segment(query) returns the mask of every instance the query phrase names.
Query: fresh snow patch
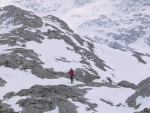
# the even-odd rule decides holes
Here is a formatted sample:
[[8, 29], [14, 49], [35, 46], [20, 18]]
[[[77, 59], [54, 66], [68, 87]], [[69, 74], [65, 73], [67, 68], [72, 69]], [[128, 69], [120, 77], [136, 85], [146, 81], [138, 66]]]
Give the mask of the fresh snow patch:
[[76, 69], [76, 68], [80, 68], [83, 66], [80, 64], [81, 58], [81, 56], [73, 51], [71, 50], [66, 49], [68, 48], [73, 49], [73, 47], [67, 44], [62, 40], [50, 39], [52, 40], [46, 39], [44, 40], [43, 40], [42, 44], [41, 44], [34, 42], [31, 41], [26, 44], [26, 46], [28, 49], [32, 49], [38, 54], [40, 59], [45, 63], [43, 66], [43, 67], [48, 68], [52, 68], [50, 67], [54, 68], [55, 71], [67, 71], [71, 68]]
[[110, 66], [113, 70], [108, 70], [105, 72], [99, 72], [102, 78], [111, 77], [114, 82], [117, 83], [123, 80], [126, 80], [132, 83], [137, 84], [148, 77], [149, 77], [150, 69], [149, 71], [150, 63], [149, 57], [146, 56], [142, 57], [146, 62], [147, 60], [147, 64], [140, 63], [137, 59], [136, 57], [132, 56], [134, 54], [131, 52], [126, 52], [115, 49], [110, 48], [104, 45], [99, 44], [95, 43], [94, 44], [95, 48], [94, 49], [94, 53], [100, 58], [104, 60], [106, 65]]
[[10, 99], [4, 100], [3, 103], [5, 103], [12, 106], [9, 106], [14, 109], [15, 112], [19, 112], [23, 110], [23, 108], [18, 106], [20, 105], [18, 104], [16, 104], [19, 100], [28, 98], [25, 96], [19, 97], [21, 96], [15, 96]]
[[140, 111], [146, 108], [150, 108], [150, 103], [149, 105], [150, 99], [150, 97], [145, 97], [139, 96], [136, 100], [136, 104], [139, 105], [137, 104], [141, 104], [138, 109], [138, 110], [135, 111]]
[[[126, 99], [135, 92], [134, 90], [126, 88], [112, 88], [104, 87], [101, 87], [97, 88], [93, 88], [90, 90], [88, 90], [88, 92], [84, 97], [90, 100], [87, 100], [92, 103], [95, 103], [99, 106], [95, 109], [100, 113], [100, 112], [109, 113], [133, 113], [134, 111], [134, 109], [132, 108], [128, 108], [125, 102]], [[110, 105], [100, 100], [101, 99], [103, 99], [107, 101], [112, 102], [114, 106], [110, 106]], [[117, 105], [121, 103], [123, 105], [125, 106], [123, 107], [124, 106], [116, 107], [116, 105]]]

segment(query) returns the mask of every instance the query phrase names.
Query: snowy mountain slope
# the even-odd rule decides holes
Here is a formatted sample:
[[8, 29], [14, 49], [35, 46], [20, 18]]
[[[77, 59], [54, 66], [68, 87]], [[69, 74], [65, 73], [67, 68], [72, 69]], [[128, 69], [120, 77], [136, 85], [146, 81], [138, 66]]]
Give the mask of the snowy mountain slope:
[[108, 48], [107, 46], [98, 44], [99, 43], [95, 43], [95, 54], [96, 54], [104, 60], [114, 71], [112, 70], [110, 70], [110, 72], [107, 76], [106, 74], [108, 71], [104, 75], [109, 77], [114, 75], [113, 79], [117, 84], [119, 81], [126, 80], [132, 83], [137, 84], [142, 80], [147, 78], [149, 76], [150, 70], [149, 72], [150, 61], [149, 56], [145, 55], [139, 55], [146, 63], [146, 64], [141, 61], [138, 60], [138, 58], [133, 56], [136, 53], [120, 51], [116, 49]]
[[149, 9], [149, 1], [147, 0], [144, 1], [140, 0], [135, 1], [133, 0], [122, 1], [120, 0], [107, 0], [103, 1], [95, 0], [68, 0], [64, 2], [57, 0], [50, 0], [52, 1], [44, 0], [35, 0], [37, 1], [32, 0], [28, 1], [29, 0], [8, 0], [6, 3], [4, 0], [0, 0], [2, 5], [14, 4], [27, 10], [33, 11], [38, 14], [41, 15], [50, 15], [48, 14], [54, 15], [62, 19], [67, 22], [72, 29], [77, 33], [85, 37], [85, 36], [90, 38], [94, 40], [105, 44], [111, 47], [119, 49], [137, 51], [141, 52], [146, 53], [149, 51], [149, 33]]
[[[150, 60], [148, 54], [136, 53], [122, 51], [115, 49], [96, 43], [91, 43], [88, 39], [83, 40], [68, 27], [68, 25], [58, 18], [50, 15], [41, 18], [32, 13], [13, 6], [9, 6], [0, 9], [1, 13], [0, 17], [1, 21], [2, 31], [0, 31], [0, 53], [1, 51], [0, 60], [0, 78], [6, 81], [5, 86], [0, 88], [0, 100], [1, 98], [0, 105], [8, 108], [1, 103], [6, 103], [11, 105], [15, 112], [22, 112], [26, 113], [35, 112], [40, 112], [44, 113], [51, 112], [51, 110], [56, 113], [60, 112], [71, 113], [71, 112], [78, 113], [84, 112], [89, 113], [94, 112], [92, 113], [103, 112], [110, 113], [114, 112], [119, 113], [131, 113], [142, 110], [147, 107], [149, 108], [149, 103], [146, 103], [147, 99], [143, 97], [139, 94], [133, 102], [136, 100], [137, 104], [142, 103], [138, 110], [128, 106], [129, 105], [126, 101], [130, 96], [141, 89], [145, 94], [150, 93], [146, 90], [142, 89], [143, 86], [137, 84], [148, 77], [150, 72], [149, 70]], [[126, 80], [133, 83], [139, 87], [137, 91], [128, 87], [121, 87], [115, 84], [123, 80]], [[70, 81], [67, 73], [70, 68], [71, 67], [75, 69], [75, 84], [69, 84]], [[11, 113], [11, 109], [7, 109], [7, 113]], [[148, 87], [149, 82], [147, 82], [146, 87]], [[68, 93], [72, 91], [75, 93]], [[46, 85], [52, 85], [50, 86], [44, 86]], [[122, 97], [119, 100], [118, 97]], [[63, 108], [67, 110], [61, 108], [63, 104]]]
[[[65, 1], [54, 0], [56, 1], [50, 0], [52, 1], [44, 0], [36, 0], [38, 1], [30, 0], [32, 1], [24, 0], [9, 0], [6, 2], [2, 0], [1, 1], [2, 6], [13, 4], [19, 7], [20, 5], [20, 7], [30, 11], [34, 11], [34, 12], [39, 14], [40, 15], [50, 15], [48, 14], [54, 15], [64, 20], [68, 23], [70, 24], [68, 25], [72, 27], [70, 28], [75, 28], [76, 24], [79, 23], [79, 25], [89, 19], [93, 18], [93, 19], [102, 14], [109, 14], [111, 10], [115, 10], [114, 9], [113, 5], [117, 3], [116, 2], [118, 3], [118, 1], [106, 0], [106, 1], [88, 0], [67, 0], [64, 2]], [[88, 11], [88, 13], [85, 12]], [[102, 10], [104, 11], [101, 11]]]
[[[1, 9], [1, 11], [6, 13], [1, 14], [1, 21], [5, 23], [6, 23], [5, 30], [9, 32], [3, 34], [3, 31], [1, 31], [1, 41], [2, 45], [7, 45], [12, 46], [12, 49], [4, 50], [9, 52], [9, 55], [5, 54], [8, 52], [0, 56], [6, 56], [9, 58], [2, 60], [7, 60], [13, 64], [6, 64], [6, 63], [3, 65], [9, 66], [15, 68], [21, 68], [26, 69], [31, 68], [34, 73], [35, 69], [34, 65], [30, 64], [29, 60], [31, 60], [33, 63], [36, 62], [37, 68], [50, 68], [54, 68], [54, 70], [58, 71], [68, 71], [68, 63], [70, 63], [70, 67], [77, 69], [76, 73], [80, 73], [82, 76], [85, 73], [87, 73], [89, 77], [92, 74], [99, 78], [97, 73], [92, 66], [94, 63], [97, 68], [104, 70], [105, 71], [107, 70], [104, 68], [111, 68], [105, 64], [104, 61], [97, 57], [92, 51], [93, 51], [92, 47], [89, 46], [93, 46], [91, 43], [87, 42], [82, 39], [76, 34], [74, 34], [72, 30], [63, 22], [57, 18], [49, 15], [49, 16], [43, 18], [43, 20], [38, 17], [32, 13], [30, 12], [25, 11], [13, 6], [8, 6]], [[12, 56], [15, 56], [13, 60], [18, 60], [18, 56], [21, 60], [26, 61], [24, 65], [12, 62], [11, 59]], [[13, 27], [11, 26], [15, 26], [16, 28], [10, 31], [10, 32], [6, 29]], [[22, 52], [24, 52], [29, 55], [26, 55]], [[64, 67], [64, 70], [63, 69], [58, 67]], [[4, 52], [3, 48], [2, 50], [2, 54]], [[91, 73], [88, 73], [90, 69]], [[3, 20], [4, 17], [6, 21]], [[45, 64], [46, 66], [42, 65]], [[90, 78], [89, 81], [91, 81]]]
[[[5, 86], [0, 88], [1, 91], [0, 98], [3, 99], [3, 96], [7, 98], [0, 103], [1, 108], [0, 111], [6, 113], [14, 112], [23, 112], [27, 113], [32, 112], [44, 112], [53, 110], [56, 106], [59, 107], [59, 112], [64, 111], [70, 112], [68, 107], [72, 105], [73, 106], [72, 111], [76, 112], [76, 107], [71, 102], [67, 100], [69, 96], [59, 93], [57, 95], [57, 88], [51, 89], [48, 93], [49, 96], [54, 90], [54, 94], [50, 97], [54, 99], [53, 101], [45, 100], [44, 103], [52, 103], [53, 108], [51, 106], [41, 109], [34, 108], [35, 104], [30, 106], [30, 110], [21, 104], [18, 103], [23, 99], [27, 99], [31, 105], [33, 100], [38, 103], [37, 107], [42, 102], [44, 102], [39, 99], [32, 98], [32, 99], [21, 97], [22, 95], [17, 96], [18, 92], [22, 89], [27, 88], [27, 89], [36, 84], [40, 85], [57, 85], [64, 84], [69, 86], [64, 86], [67, 90], [71, 90], [69, 82], [69, 75], [66, 74], [71, 67], [74, 68], [76, 74], [81, 74], [76, 79], [79, 80], [78, 82], [75, 80], [76, 84], [82, 84], [80, 81], [84, 82], [90, 82], [96, 78], [100, 78], [97, 73], [91, 65], [91, 64], [95, 64], [95, 67], [104, 70], [107, 65], [92, 52], [92, 44], [81, 39], [78, 35], [73, 33], [65, 23], [57, 18], [52, 16], [47, 16], [42, 19], [30, 12], [28, 12], [14, 6], [8, 6], [0, 9], [1, 13], [0, 18], [2, 27], [5, 32], [1, 31], [0, 33], [1, 47], [2, 45], [1, 53], [0, 57], [1, 73], [0, 77], [6, 81]], [[66, 105], [62, 107], [67, 109], [63, 110], [59, 102], [66, 102]], [[69, 93], [70, 98], [76, 96], [72, 91], [72, 97]], [[10, 104], [13, 110], [8, 106], [2, 103]], [[91, 106], [88, 101], [87, 106]], [[87, 60], [91, 61], [88, 64]], [[50, 80], [43, 78], [48, 78], [52, 80]], [[62, 97], [61, 101], [58, 100]], [[89, 69], [91, 70], [89, 73]], [[14, 96], [15, 92], [16, 96]], [[18, 107], [18, 105], [22, 107]], [[95, 108], [91, 108], [91, 110]], [[59, 78], [64, 77], [66, 78]], [[6, 95], [4, 94], [9, 93]], [[81, 96], [81, 94], [78, 95]]]

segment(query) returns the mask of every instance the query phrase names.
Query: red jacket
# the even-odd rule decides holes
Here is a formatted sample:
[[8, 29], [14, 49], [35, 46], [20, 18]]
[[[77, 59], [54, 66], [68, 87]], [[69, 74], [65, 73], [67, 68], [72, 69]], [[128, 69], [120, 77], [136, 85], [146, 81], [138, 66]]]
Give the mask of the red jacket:
[[70, 76], [74, 76], [74, 71], [71, 69], [69, 72]]

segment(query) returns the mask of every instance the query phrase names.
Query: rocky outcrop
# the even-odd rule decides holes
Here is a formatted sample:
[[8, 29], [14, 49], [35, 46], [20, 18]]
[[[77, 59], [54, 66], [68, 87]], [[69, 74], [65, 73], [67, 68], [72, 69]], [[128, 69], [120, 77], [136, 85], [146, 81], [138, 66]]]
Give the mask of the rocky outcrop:
[[[7, 22], [6, 25], [11, 24], [15, 26], [18, 25], [23, 25], [25, 27], [38, 28], [42, 26], [43, 24], [43, 23], [42, 19], [31, 12], [26, 11], [19, 8], [15, 6], [11, 5], [9, 6], [7, 6], [2, 9], [0, 9], [0, 12], [5, 11], [5, 13], [1, 14], [0, 17], [1, 22], [6, 21], [6, 19], [9, 19]], [[12, 18], [10, 19], [8, 18]]]
[[36, 85], [34, 86], [29, 89], [24, 89], [18, 92], [17, 95], [20, 96], [29, 96], [38, 98], [39, 97], [52, 98], [54, 96], [55, 98], [55, 95], [59, 96], [60, 94], [60, 97], [72, 98], [74, 97], [83, 96], [86, 92], [76, 88], [70, 87], [64, 85], [52, 86], [48, 85], [50, 86], [44, 86]]
[[127, 81], [122, 81], [117, 84], [118, 85], [123, 87], [130, 88], [135, 90], [139, 89], [137, 88], [139, 87], [134, 84]]
[[139, 112], [134, 112], [137, 113], [150, 113], [150, 109], [149, 108], [145, 108], [145, 109]]
[[19, 112], [14, 112], [12, 108], [10, 108], [10, 105], [3, 103], [2, 104], [0, 100], [0, 113], [17, 113]]
[[141, 63], [146, 64], [147, 62], [142, 59], [142, 55], [143, 56], [145, 55], [137, 52], [136, 52], [132, 55], [137, 58], [137, 60]]
[[48, 16], [42, 17], [46, 20], [48, 20], [54, 23], [59, 24], [60, 27], [65, 30], [73, 33], [73, 29], [72, 31], [67, 24], [62, 20], [56, 17], [51, 15], [46, 15]]
[[141, 81], [138, 85], [138, 87], [140, 87], [141, 88], [150, 84], [150, 77], [146, 78], [146, 79]]
[[0, 77], [0, 87], [3, 87], [5, 84], [7, 82]]
[[5, 99], [9, 99], [13, 97], [14, 95], [15, 97], [15, 92], [10, 92], [3, 96], [4, 98]]
[[100, 99], [101, 101], [111, 106], [113, 106], [115, 105], [111, 102], [103, 99]]
[[[93, 72], [93, 75], [87, 71], [86, 71], [82, 69], [76, 69], [75, 72], [75, 76], [74, 77], [75, 79], [83, 82], [88, 84], [89, 83], [94, 80], [96, 79], [100, 79], [100, 76], [98, 76], [97, 71], [96, 73], [94, 70], [90, 70], [88, 71]], [[97, 76], [95, 76], [96, 74]], [[79, 75], [81, 76], [78, 76]], [[92, 75], [92, 76], [91, 77], [91, 75]]]
[[[64, 86], [66, 85], [50, 86], [44, 86], [36, 85], [28, 89], [23, 89], [14, 95], [14, 93], [13, 92], [13, 96], [28, 96], [26, 97], [28, 98], [19, 100], [16, 104], [20, 104], [18, 105], [24, 109], [20, 112], [23, 113], [45, 113], [43, 112], [54, 110], [57, 106], [59, 109], [59, 113], [77, 113], [76, 109], [78, 108], [70, 101], [67, 99], [72, 99], [72, 101], [77, 102], [79, 102], [88, 106], [87, 109], [88, 111], [93, 110], [97, 107], [97, 105], [93, 103], [88, 102], [86, 101], [88, 100], [83, 97], [86, 92], [86, 89], [79, 89], [73, 86], [74, 87]], [[12, 91], [5, 96], [7, 101], [8, 97], [11, 98], [12, 94]]]
[[19, 46], [24, 47], [27, 45], [25, 43], [29, 41], [34, 41], [40, 43], [42, 43], [42, 40], [45, 38], [39, 33], [41, 32], [35, 31], [36, 32], [31, 31], [31, 29], [24, 27], [18, 27], [20, 28], [16, 28], [12, 29], [9, 33], [6, 33], [0, 34], [1, 37], [0, 44], [3, 45], [7, 44], [11, 46], [17, 46], [15, 45]]
[[26, 98], [28, 99], [23, 99], [18, 101], [17, 104], [20, 104], [18, 105], [24, 108], [21, 113], [43, 113], [45, 111], [50, 111], [55, 109], [56, 107], [54, 103], [53, 102], [53, 101], [45, 99], [40, 99], [30, 98]]
[[42, 67], [43, 62], [39, 59], [37, 54], [32, 50], [30, 50], [19, 48], [17, 48], [15, 49], [6, 50], [10, 52], [8, 54], [4, 54], [0, 55], [0, 65], [3, 66], [15, 69], [25, 70], [27, 69], [31, 69], [32, 74], [33, 74], [41, 78], [50, 78], [48, 79], [56, 78], [56, 77], [53, 72], [54, 71], [47, 70]]
[[150, 85], [146, 85], [148, 86], [143, 86], [142, 88], [138, 90], [126, 100], [126, 102], [129, 106], [130, 107], [138, 108], [140, 105], [141, 104], [137, 104], [136, 101], [139, 96], [143, 97], [144, 98], [149, 97], [150, 95]]
[[[133, 88], [137, 91], [127, 99], [126, 102], [129, 106], [130, 107], [138, 108], [142, 103], [138, 103], [137, 105], [136, 101], [138, 97], [140, 97], [145, 98], [150, 97], [150, 77], [146, 78], [146, 79], [141, 81], [137, 86], [132, 84], [129, 84], [130, 88], [134, 89]], [[126, 82], [121, 86], [128, 86], [125, 84]], [[144, 111], [140, 111], [142, 112], [138, 112], [141, 113], [146, 113]]]

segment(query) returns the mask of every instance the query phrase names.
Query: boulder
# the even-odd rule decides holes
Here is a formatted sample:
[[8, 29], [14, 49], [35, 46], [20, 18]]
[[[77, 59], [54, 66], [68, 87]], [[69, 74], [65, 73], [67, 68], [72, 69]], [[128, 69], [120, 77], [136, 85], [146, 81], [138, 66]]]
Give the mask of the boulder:
[[137, 88], [139, 87], [134, 84], [127, 81], [122, 81], [117, 84], [118, 85], [123, 87], [130, 88], [135, 90], [139, 89]]
[[0, 77], [0, 87], [2, 87], [6, 84], [4, 83], [8, 83]]

